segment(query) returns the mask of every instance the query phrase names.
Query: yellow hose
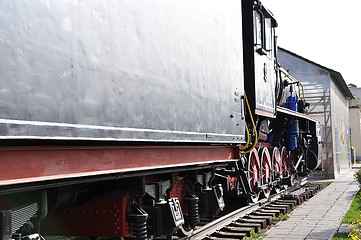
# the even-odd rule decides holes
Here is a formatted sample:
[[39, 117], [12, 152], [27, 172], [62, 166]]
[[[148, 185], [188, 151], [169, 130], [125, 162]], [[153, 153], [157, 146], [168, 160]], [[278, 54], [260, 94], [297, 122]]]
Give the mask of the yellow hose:
[[304, 87], [302, 83], [298, 81], [298, 82], [301, 86], [303, 95], [303, 100], [305, 101], [304, 91]]
[[254, 130], [255, 137], [255, 141], [252, 147], [248, 150], [244, 152], [240, 152], [243, 154], [246, 154], [252, 151], [255, 147], [257, 143], [258, 139], [257, 131], [253, 118], [252, 113], [250, 109], [249, 103], [246, 95], [246, 91], [244, 94], [246, 102], [247, 108], [249, 112], [252, 124], [252, 126]]

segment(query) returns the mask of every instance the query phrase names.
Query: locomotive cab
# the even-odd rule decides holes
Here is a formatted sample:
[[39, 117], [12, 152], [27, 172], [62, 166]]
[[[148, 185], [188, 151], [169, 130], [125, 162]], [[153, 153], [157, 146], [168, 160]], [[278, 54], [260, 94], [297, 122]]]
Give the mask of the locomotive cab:
[[[278, 97], [275, 92], [279, 93], [281, 87], [277, 80], [278, 78], [278, 72], [276, 68], [277, 64], [277, 44], [275, 30], [277, 23], [271, 12], [264, 7], [260, 2], [256, 1], [256, 3], [249, 1], [244, 1], [243, 6], [243, 22], [251, 22], [254, 24], [250, 25], [244, 26], [244, 52], [246, 53], [244, 57], [245, 81], [245, 89], [250, 101], [251, 107], [255, 111], [254, 113], [261, 116], [274, 117], [276, 113], [276, 100]], [[254, 82], [250, 80], [254, 78]]]
[[[247, 122], [246, 126], [250, 129], [250, 146], [242, 149], [247, 158], [242, 165], [244, 172], [244, 179], [248, 179], [248, 186], [240, 192], [251, 195], [251, 200], [256, 201], [261, 194], [267, 197], [272, 189], [276, 189], [285, 184], [292, 185], [296, 177], [306, 176], [319, 165], [317, 133], [317, 120], [304, 114], [306, 110], [306, 103], [300, 88], [301, 84], [279, 65], [277, 59], [277, 40], [276, 31], [277, 23], [272, 13], [263, 6], [260, 1], [242, 1], [243, 15], [243, 36], [245, 93], [250, 107], [250, 113], [246, 117]], [[254, 166], [259, 166], [259, 169], [254, 169]]]

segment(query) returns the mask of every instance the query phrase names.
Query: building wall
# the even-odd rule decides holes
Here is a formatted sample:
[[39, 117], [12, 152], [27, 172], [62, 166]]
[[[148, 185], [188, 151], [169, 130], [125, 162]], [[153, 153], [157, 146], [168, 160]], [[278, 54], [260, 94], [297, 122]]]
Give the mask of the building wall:
[[306, 101], [310, 103], [309, 114], [320, 121], [322, 139], [323, 143], [322, 156], [323, 162], [322, 166], [326, 173], [326, 177], [334, 178], [349, 168], [349, 163], [351, 159], [349, 145], [349, 126], [348, 103], [346, 96], [344, 96], [333, 81], [329, 70], [285, 51], [279, 50], [278, 53], [280, 64], [286, 69], [299, 81], [304, 85], [304, 88]]
[[353, 145], [355, 149], [356, 154], [356, 158], [359, 162], [361, 159], [361, 133], [360, 129], [361, 123], [361, 109], [359, 108], [351, 108], [349, 109], [349, 113], [350, 123], [351, 133], [353, 137]]
[[350, 87], [350, 89], [353, 94], [355, 98], [355, 99], [350, 100], [350, 106], [353, 107], [349, 109], [350, 116], [350, 122], [353, 139], [353, 145], [355, 149], [356, 160], [361, 161], [361, 109], [361, 88], [354, 87]]
[[349, 169], [350, 165], [350, 147], [349, 140], [350, 142], [349, 125], [349, 108], [348, 100], [342, 93], [334, 82], [335, 81], [331, 81], [331, 108], [332, 130], [333, 134], [332, 138], [333, 142], [333, 155], [334, 173], [334, 177], [337, 177], [344, 172]]
[[322, 155], [322, 165], [319, 167], [326, 172], [328, 178], [334, 178], [333, 147], [331, 113], [331, 98], [330, 94], [331, 82], [331, 77], [328, 71], [321, 69], [317, 66], [288, 53], [280, 50], [279, 52], [279, 61], [285, 69], [286, 69], [299, 81], [304, 85], [305, 97], [306, 101], [310, 103], [309, 112], [310, 115], [320, 121], [321, 135], [323, 144]]

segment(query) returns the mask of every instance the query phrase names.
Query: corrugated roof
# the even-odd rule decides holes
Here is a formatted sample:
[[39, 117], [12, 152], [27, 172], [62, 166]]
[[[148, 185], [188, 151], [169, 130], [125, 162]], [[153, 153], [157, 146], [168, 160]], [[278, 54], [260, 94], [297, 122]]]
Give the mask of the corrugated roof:
[[290, 51], [280, 47], [277, 47], [281, 50], [289, 54], [308, 62], [326, 70], [330, 72], [331, 77], [336, 83], [345, 96], [351, 99], [354, 99], [354, 97], [351, 91], [347, 85], [340, 72], [338, 72], [332, 69], [328, 68], [310, 60], [303, 57]]

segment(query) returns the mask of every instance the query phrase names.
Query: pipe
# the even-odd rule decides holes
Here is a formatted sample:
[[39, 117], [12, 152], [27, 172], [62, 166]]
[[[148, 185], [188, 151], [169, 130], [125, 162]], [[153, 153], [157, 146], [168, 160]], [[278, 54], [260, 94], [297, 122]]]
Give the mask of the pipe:
[[248, 99], [246, 95], [246, 92], [244, 92], [244, 94], [246, 102], [247, 108], [249, 112], [252, 124], [252, 126], [254, 130], [255, 137], [255, 141], [252, 147], [250, 147], [252, 148], [246, 151], [240, 153], [245, 154], [246, 154], [250, 152], [255, 148], [258, 141], [258, 136], [257, 131], [253, 118], [251, 110], [249, 104]]
[[296, 164], [294, 168], [297, 172], [297, 169], [302, 160], [303, 156], [303, 155], [302, 153], [298, 160], [297, 164]]
[[286, 75], [286, 77], [287, 77], [291, 80], [292, 80], [297, 83], [301, 85], [303, 97], [304, 102], [305, 100], [304, 91], [304, 87], [302, 83], [300, 82], [286, 71], [286, 70], [281, 67], [277, 67], [277, 69]]

